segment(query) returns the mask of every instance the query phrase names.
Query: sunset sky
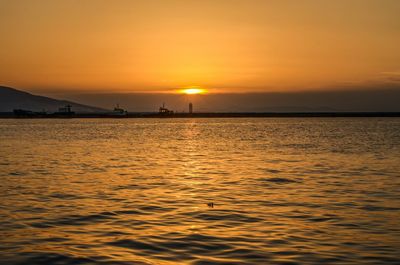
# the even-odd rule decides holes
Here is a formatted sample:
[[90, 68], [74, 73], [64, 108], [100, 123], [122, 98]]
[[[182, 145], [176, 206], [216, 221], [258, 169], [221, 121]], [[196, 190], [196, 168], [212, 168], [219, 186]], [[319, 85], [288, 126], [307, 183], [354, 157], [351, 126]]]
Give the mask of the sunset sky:
[[313, 0], [304, 1], [264, 0], [148, 0], [144, 1], [126, 0], [0, 0], [0, 84], [27, 90], [31, 92], [58, 91], [71, 93], [84, 92], [169, 92], [192, 86], [204, 88], [212, 92], [272, 92], [337, 89], [345, 87], [378, 87], [382, 84], [399, 84], [400, 77], [400, 0], [337, 0], [333, 1]]

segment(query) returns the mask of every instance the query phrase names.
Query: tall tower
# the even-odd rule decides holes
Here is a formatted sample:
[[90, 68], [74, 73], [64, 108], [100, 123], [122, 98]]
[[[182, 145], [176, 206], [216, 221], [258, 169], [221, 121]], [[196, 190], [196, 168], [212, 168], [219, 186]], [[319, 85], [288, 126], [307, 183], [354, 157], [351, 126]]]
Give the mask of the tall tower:
[[189, 113], [192, 114], [193, 112], [193, 104], [191, 103], [189, 103]]

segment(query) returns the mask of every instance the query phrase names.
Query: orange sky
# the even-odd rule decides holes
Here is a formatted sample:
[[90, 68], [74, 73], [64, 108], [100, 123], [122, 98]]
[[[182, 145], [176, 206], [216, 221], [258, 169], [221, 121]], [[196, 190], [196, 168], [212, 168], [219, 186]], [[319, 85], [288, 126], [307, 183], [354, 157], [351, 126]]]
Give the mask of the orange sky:
[[198, 86], [217, 92], [279, 91], [333, 88], [339, 84], [367, 84], [400, 80], [400, 0], [337, 0], [333, 1], [261, 0], [112, 0], [0, 0], [0, 84], [33, 91], [94, 91], [121, 92], [172, 91], [183, 87]]

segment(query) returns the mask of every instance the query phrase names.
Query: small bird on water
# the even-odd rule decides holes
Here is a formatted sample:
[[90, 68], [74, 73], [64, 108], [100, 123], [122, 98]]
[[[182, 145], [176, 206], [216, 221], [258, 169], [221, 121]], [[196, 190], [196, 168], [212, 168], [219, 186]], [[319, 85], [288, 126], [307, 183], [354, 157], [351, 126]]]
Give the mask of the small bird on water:
[[207, 202], [207, 206], [211, 208], [214, 208], [214, 203], [212, 202], [208, 203]]

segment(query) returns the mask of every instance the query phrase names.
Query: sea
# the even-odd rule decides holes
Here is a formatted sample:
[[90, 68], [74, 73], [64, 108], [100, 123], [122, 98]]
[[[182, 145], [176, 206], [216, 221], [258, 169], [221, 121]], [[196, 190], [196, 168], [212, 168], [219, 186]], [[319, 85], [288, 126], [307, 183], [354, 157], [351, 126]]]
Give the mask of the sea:
[[150, 118], [143, 119], [0, 119], [0, 264], [66, 264], [287, 264], [400, 264], [400, 118]]

